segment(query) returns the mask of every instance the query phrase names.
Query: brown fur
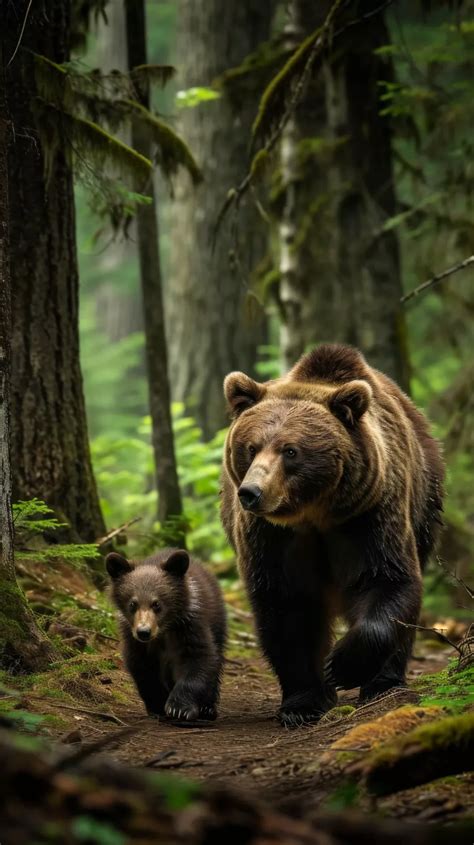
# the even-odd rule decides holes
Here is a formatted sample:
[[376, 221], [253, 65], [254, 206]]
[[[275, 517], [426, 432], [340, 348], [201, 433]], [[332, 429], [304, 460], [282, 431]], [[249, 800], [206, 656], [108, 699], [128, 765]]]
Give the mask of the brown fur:
[[180, 720], [215, 719], [223, 660], [226, 628], [224, 603], [217, 581], [213, 575], [183, 550], [165, 549], [139, 563], [131, 562], [117, 553], [107, 555], [106, 564], [111, 580], [111, 597], [118, 610], [124, 661], [150, 714], [163, 715]]
[[[283, 684], [283, 714], [292, 712], [284, 704], [310, 684], [312, 705], [319, 710], [333, 698], [322, 678], [322, 658], [305, 657], [300, 681], [292, 677], [288, 683], [281, 662], [285, 649], [270, 642], [270, 601], [279, 606], [284, 617], [300, 616], [301, 626], [314, 641], [310, 619], [301, 617], [294, 594], [299, 578], [306, 586], [307, 612], [318, 616], [319, 633], [311, 646], [315, 655], [328, 650], [328, 633], [336, 606], [340, 607], [352, 628], [334, 650], [327, 665], [326, 679], [342, 686], [361, 685], [363, 697], [383, 690], [389, 681], [402, 684], [411, 638], [388, 615], [416, 623], [421, 599], [421, 571], [433, 547], [442, 504], [443, 464], [438, 444], [432, 439], [426, 420], [402, 391], [386, 376], [370, 367], [358, 350], [338, 345], [323, 345], [301, 359], [286, 376], [261, 384], [240, 373], [230, 374], [225, 381], [225, 393], [234, 418], [226, 442], [224, 460], [222, 518], [252, 597], [263, 644]], [[293, 649], [306, 649], [295, 631]], [[278, 637], [286, 637], [284, 620]], [[332, 593], [333, 601], [320, 597]]]

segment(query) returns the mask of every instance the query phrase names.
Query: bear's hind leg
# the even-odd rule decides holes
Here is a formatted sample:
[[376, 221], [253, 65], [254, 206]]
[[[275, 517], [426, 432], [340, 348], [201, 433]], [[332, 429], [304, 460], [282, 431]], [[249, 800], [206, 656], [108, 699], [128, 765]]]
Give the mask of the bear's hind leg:
[[406, 686], [406, 668], [411, 653], [411, 649], [414, 637], [414, 631], [411, 640], [408, 636], [402, 648], [398, 650], [384, 665], [380, 673], [369, 682], [360, 687], [359, 703], [364, 703], [385, 693], [394, 688]]

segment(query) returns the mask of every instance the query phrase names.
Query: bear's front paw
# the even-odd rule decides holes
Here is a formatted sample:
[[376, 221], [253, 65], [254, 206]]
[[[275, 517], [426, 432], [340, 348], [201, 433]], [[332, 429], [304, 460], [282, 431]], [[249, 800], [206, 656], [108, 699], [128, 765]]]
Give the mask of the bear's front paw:
[[326, 660], [324, 677], [326, 682], [338, 689], [352, 689], [368, 683], [375, 675], [373, 661], [366, 652], [366, 648], [360, 639], [349, 634], [336, 645]]
[[336, 697], [329, 694], [315, 696], [314, 693], [303, 693], [299, 694], [295, 694], [284, 699], [278, 712], [278, 718], [283, 727], [294, 728], [311, 724], [319, 721], [322, 715], [334, 705], [336, 701]]
[[199, 705], [193, 702], [189, 699], [175, 694], [172, 692], [168, 698], [165, 707], [165, 713], [168, 718], [174, 721], [195, 721], [199, 719], [200, 713]]

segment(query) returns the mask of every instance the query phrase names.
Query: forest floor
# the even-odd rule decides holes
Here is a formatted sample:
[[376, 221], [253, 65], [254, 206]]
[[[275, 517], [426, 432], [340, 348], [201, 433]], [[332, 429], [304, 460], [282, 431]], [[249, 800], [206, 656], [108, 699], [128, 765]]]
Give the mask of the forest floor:
[[[118, 641], [110, 634], [98, 634], [77, 624], [71, 631], [71, 608], [55, 626], [64, 624], [66, 636], [86, 640], [86, 648], [43, 674], [30, 678], [18, 676], [13, 684], [17, 698], [5, 696], [0, 709], [18, 708], [19, 713], [42, 714], [41, 733], [75, 749], [88, 748], [133, 767], [176, 774], [193, 781], [220, 784], [267, 801], [269, 805], [297, 818], [309, 819], [315, 814], [346, 809], [414, 822], [447, 824], [472, 821], [474, 830], [474, 772], [438, 777], [436, 771], [428, 783], [375, 798], [359, 785], [362, 769], [373, 748], [401, 736], [422, 724], [471, 708], [474, 678], [457, 686], [445, 670], [454, 652], [427, 639], [418, 639], [408, 675], [408, 688], [395, 690], [368, 704], [358, 707], [356, 691], [339, 693], [339, 704], [317, 724], [293, 730], [281, 728], [275, 717], [279, 702], [278, 685], [259, 653], [252, 631], [250, 615], [237, 595], [230, 606], [230, 644], [225, 671], [218, 721], [185, 726], [149, 718], [122, 665]], [[105, 613], [94, 603], [94, 594], [85, 581], [78, 580], [79, 606]], [[36, 602], [42, 597], [36, 585]]]

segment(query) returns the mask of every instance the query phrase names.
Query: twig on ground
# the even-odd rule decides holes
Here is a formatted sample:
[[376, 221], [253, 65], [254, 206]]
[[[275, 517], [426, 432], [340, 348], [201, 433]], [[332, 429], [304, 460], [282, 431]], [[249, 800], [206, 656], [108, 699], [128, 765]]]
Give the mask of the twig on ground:
[[474, 263], [474, 255], [472, 255], [461, 262], [434, 276], [411, 291], [400, 299], [400, 303], [405, 303], [436, 284], [445, 278], [455, 273], [456, 273]]
[[106, 721], [111, 721], [124, 727], [129, 727], [123, 721], [113, 714], [95, 710], [76, 705], [68, 705], [58, 700], [54, 700], [47, 697], [27, 693], [23, 698], [28, 699], [47, 702], [47, 704], [58, 708], [80, 712], [95, 716]]
[[176, 750], [169, 750], [167, 751], [161, 752], [143, 763], [143, 767], [153, 767], [177, 753]]
[[141, 724], [139, 723], [132, 726], [126, 726], [120, 730], [100, 738], [100, 739], [83, 746], [73, 753], [62, 757], [58, 760], [54, 768], [58, 771], [66, 769], [101, 751], [105, 748], [113, 745], [118, 741], [127, 737], [136, 732], [140, 729]]

